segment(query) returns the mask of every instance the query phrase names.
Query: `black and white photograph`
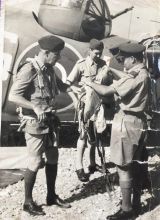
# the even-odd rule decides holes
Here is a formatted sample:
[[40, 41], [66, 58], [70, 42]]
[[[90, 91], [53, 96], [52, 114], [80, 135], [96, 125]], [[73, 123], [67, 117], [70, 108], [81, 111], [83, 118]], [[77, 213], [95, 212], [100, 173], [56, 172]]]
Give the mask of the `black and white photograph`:
[[1, 91], [0, 134], [0, 220], [128, 220], [160, 220], [160, 210], [160, 0], [0, 0], [0, 87]]

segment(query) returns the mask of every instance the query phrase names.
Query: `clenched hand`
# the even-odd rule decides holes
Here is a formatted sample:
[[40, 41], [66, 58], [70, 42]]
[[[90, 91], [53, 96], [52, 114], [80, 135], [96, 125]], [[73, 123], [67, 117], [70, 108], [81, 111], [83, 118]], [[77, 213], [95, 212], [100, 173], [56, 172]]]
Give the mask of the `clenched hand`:
[[33, 109], [37, 116], [39, 122], [42, 122], [46, 117], [46, 112], [45, 114], [44, 110], [42, 110], [39, 106], [35, 106]]

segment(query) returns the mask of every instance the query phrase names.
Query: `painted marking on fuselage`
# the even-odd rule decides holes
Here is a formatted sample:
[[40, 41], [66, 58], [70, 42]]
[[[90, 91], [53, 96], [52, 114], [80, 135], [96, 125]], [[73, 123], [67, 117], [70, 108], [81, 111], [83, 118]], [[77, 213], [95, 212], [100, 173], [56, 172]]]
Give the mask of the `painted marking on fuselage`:
[[4, 37], [10, 41], [12, 43], [17, 44], [18, 39], [18, 35], [14, 33], [5, 31]]
[[2, 81], [6, 81], [7, 80], [9, 76], [9, 72], [8, 72], [10, 69], [12, 61], [12, 55], [7, 53], [4, 53], [4, 64], [2, 74]]
[[[11, 70], [11, 66], [12, 64], [13, 58], [12, 54], [8, 53], [4, 53], [3, 58], [3, 63], [2, 68], [3, 66], [2, 77], [2, 81], [4, 81], [8, 80], [9, 76], [9, 71]], [[4, 38], [7, 39], [6, 45], [7, 44], [8, 46], [8, 44], [10, 45], [11, 43], [11, 47], [12, 47], [18, 44], [18, 35], [14, 33], [5, 31], [4, 34]]]
[[55, 66], [61, 71], [62, 75], [62, 82], [66, 82], [67, 76], [66, 70], [65, 69], [61, 64], [57, 62]]

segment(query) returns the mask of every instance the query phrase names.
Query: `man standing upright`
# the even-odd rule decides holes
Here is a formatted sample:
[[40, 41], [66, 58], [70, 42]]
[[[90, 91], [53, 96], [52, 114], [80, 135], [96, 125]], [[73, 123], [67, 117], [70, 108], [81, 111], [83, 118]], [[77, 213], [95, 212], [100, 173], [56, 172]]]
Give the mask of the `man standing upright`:
[[[116, 164], [119, 177], [120, 186], [122, 195], [122, 202], [121, 209], [116, 213], [107, 217], [108, 220], [120, 220], [131, 219], [137, 216], [140, 212], [141, 205], [140, 201], [142, 182], [141, 165], [139, 162], [142, 158], [142, 152], [145, 146], [146, 122], [145, 112], [148, 108], [150, 85], [150, 81], [149, 74], [146, 69], [143, 63], [143, 52], [146, 48], [144, 46], [137, 43], [127, 43], [119, 46], [119, 50], [123, 53], [124, 59], [124, 66], [127, 73], [124, 73], [119, 71], [113, 70], [113, 74], [116, 74], [116, 78], [119, 77], [119, 80], [114, 82], [111, 86], [107, 86], [99, 85], [93, 82], [86, 82], [86, 84], [92, 88], [101, 95], [106, 96], [114, 93], [117, 97], [117, 102], [118, 108], [113, 120], [111, 138], [111, 162]], [[133, 189], [133, 199], [131, 202], [131, 195]]]
[[[96, 163], [95, 158], [95, 152], [96, 142], [94, 128], [94, 117], [86, 117], [86, 112], [92, 105], [96, 106], [96, 100], [93, 105], [93, 101], [92, 91], [87, 91], [85, 87], [85, 82], [88, 78], [101, 84], [110, 85], [112, 82], [112, 75], [108, 72], [108, 68], [105, 61], [101, 59], [102, 54], [103, 52], [104, 46], [103, 42], [93, 38], [90, 42], [90, 45], [87, 57], [78, 61], [69, 75], [67, 79], [67, 83], [73, 91], [78, 93], [79, 104], [78, 108], [79, 130], [80, 134], [77, 144], [76, 172], [78, 177], [80, 181], [85, 182], [89, 181], [89, 176], [84, 172], [83, 163], [83, 156], [86, 145], [88, 145], [89, 149], [89, 173], [91, 174], [97, 171], [101, 171], [101, 167]], [[114, 99], [113, 94], [105, 100], [107, 114], [112, 114], [112, 108], [114, 105]], [[79, 87], [75, 87], [75, 85], [78, 86]], [[98, 97], [97, 100], [98, 103]]]
[[67, 208], [71, 206], [62, 201], [55, 192], [55, 183], [57, 175], [58, 151], [56, 140], [57, 126], [59, 126], [59, 121], [55, 113], [56, 108], [55, 103], [55, 97], [58, 91], [58, 86], [63, 83], [56, 77], [53, 67], [60, 57], [60, 53], [64, 46], [64, 41], [54, 36], [50, 35], [38, 39], [40, 50], [38, 54], [35, 58], [28, 58], [17, 74], [16, 78], [11, 88], [9, 100], [22, 108], [20, 114], [22, 122], [21, 127], [24, 127], [26, 141], [28, 153], [28, 164], [24, 179], [25, 185], [25, 199], [23, 207], [23, 210], [33, 215], [43, 215], [45, 214], [41, 207], [34, 202], [32, 196], [32, 192], [36, 178], [37, 172], [41, 166], [43, 161], [41, 157], [44, 152], [46, 156], [46, 162], [45, 166], [47, 187], [47, 205], [56, 205]]

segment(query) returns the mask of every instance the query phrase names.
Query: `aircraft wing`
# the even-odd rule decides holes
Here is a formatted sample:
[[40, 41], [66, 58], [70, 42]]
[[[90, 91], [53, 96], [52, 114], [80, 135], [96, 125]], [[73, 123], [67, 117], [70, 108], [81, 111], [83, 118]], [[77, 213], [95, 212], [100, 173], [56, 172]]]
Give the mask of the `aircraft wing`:
[[124, 1], [118, 0], [107, 0], [107, 2], [110, 6], [111, 2], [112, 4], [116, 5], [117, 8], [121, 6], [119, 5], [128, 5], [128, 7], [132, 6], [144, 8], [149, 8], [147, 7], [156, 8], [157, 10], [158, 6], [160, 9], [160, 0], [122, 0]]
[[111, 34], [114, 34], [131, 39], [138, 40], [144, 36], [145, 35], [153, 35], [157, 33], [160, 28], [160, 0], [126, 0], [120, 1], [122, 0], [106, 0], [107, 3], [109, 7], [111, 15], [114, 14], [118, 13], [119, 11], [123, 10], [132, 6], [135, 7], [131, 11], [118, 17], [113, 20], [112, 21], [112, 30]]

